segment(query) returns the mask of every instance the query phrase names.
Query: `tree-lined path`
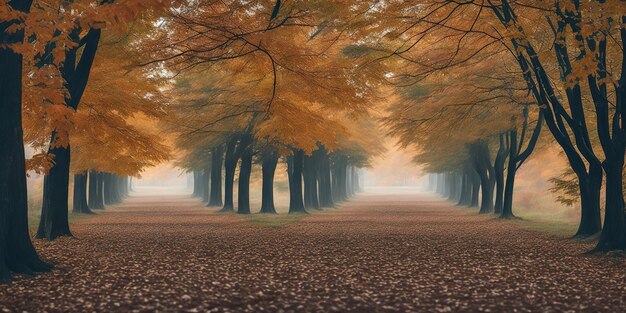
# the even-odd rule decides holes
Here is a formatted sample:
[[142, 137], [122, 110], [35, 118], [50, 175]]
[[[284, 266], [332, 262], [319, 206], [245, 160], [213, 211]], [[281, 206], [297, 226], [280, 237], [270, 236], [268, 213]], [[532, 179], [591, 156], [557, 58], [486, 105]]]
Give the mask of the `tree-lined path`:
[[72, 226], [75, 238], [64, 237], [54, 241], [35, 241], [43, 258], [56, 263], [55, 270], [32, 279], [19, 276], [9, 285], [0, 285], [0, 309], [15, 311], [191, 311], [327, 311], [448, 311], [489, 309], [493, 312], [535, 310], [540, 307], [549, 312], [565, 310], [618, 312], [626, 306], [626, 261], [622, 258], [587, 256], [582, 253], [593, 248], [593, 243], [586, 244], [524, 229], [517, 224], [471, 213], [429, 194], [380, 190], [362, 194], [336, 209], [329, 209], [306, 216], [276, 216], [221, 214], [186, 196], [131, 197], [121, 206], [109, 209], [96, 216], [75, 220]]

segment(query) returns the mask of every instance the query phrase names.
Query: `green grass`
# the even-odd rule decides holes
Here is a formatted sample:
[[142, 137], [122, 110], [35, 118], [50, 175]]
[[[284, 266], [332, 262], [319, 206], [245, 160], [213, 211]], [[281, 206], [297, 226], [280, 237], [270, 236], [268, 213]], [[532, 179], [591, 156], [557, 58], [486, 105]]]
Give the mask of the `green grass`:
[[295, 223], [309, 216], [305, 214], [280, 214], [276, 215], [272, 214], [252, 214], [244, 217], [250, 223], [266, 227], [273, 228], [280, 228], [286, 225], [290, 224]]
[[513, 221], [516, 225], [528, 230], [546, 233], [559, 237], [564, 238], [572, 237], [576, 232], [577, 228], [577, 224], [568, 220], [569, 218], [558, 212], [544, 212], [520, 210], [515, 213], [520, 218]]

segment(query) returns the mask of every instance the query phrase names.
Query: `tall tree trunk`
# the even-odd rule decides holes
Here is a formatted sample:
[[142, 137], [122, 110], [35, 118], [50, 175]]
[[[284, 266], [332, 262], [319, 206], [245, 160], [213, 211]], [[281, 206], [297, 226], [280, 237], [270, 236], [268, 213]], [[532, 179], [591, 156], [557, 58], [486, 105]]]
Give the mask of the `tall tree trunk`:
[[303, 164], [304, 152], [298, 149], [294, 151], [293, 156], [288, 157], [288, 165], [289, 187], [290, 196], [289, 213], [307, 213], [304, 207], [302, 189], [302, 176]]
[[336, 157], [333, 168], [333, 188], [334, 196], [333, 198], [334, 202], [341, 202], [347, 200], [347, 183], [346, 176], [347, 172], [348, 160], [347, 156], [341, 154]]
[[94, 214], [88, 206], [87, 199], [87, 173], [79, 173], [74, 175], [74, 181], [73, 204], [73, 212], [76, 213], [90, 214]]
[[445, 191], [445, 177], [443, 173], [437, 173], [437, 184], [435, 192], [439, 195], [443, 195]]
[[69, 228], [68, 215], [68, 209], [70, 150], [69, 144], [67, 147], [58, 147], [50, 149], [49, 153], [53, 154], [55, 164], [50, 170], [48, 174], [44, 176], [43, 199], [40, 222], [35, 238], [53, 240], [60, 236], [72, 236]]
[[504, 183], [505, 179], [505, 165], [507, 157], [507, 153], [509, 148], [507, 145], [507, 141], [505, 138], [505, 134], [501, 133], [499, 136], [499, 147], [496, 158], [494, 164], [494, 168], [496, 184], [496, 195], [494, 209], [494, 214], [501, 214], [504, 204], [504, 197], [505, 187]]
[[349, 165], [346, 168], [345, 181], [346, 179], [346, 198], [348, 199], [353, 196], [352, 190], [353, 186], [352, 181], [352, 175], [353, 167]]
[[273, 153], [268, 156], [264, 157], [262, 162], [262, 204], [261, 208], [260, 213], [276, 214], [275, 206], [274, 201], [274, 191], [273, 187], [274, 183], [275, 171], [278, 163], [279, 157], [278, 153]]
[[480, 178], [474, 167], [470, 172], [471, 190], [472, 188], [471, 195], [471, 200], [470, 207], [473, 208], [477, 208], [479, 204], [479, 197], [481, 185], [480, 182]]
[[461, 188], [460, 198], [457, 204], [459, 206], [470, 206], [472, 198], [472, 184], [470, 175], [469, 171], [471, 171], [471, 165], [467, 164], [467, 162], [464, 162], [462, 167]]
[[599, 234], [602, 228], [600, 203], [601, 199], [602, 179], [603, 177], [602, 168], [597, 166], [590, 166], [588, 174], [583, 174], [578, 176], [580, 197], [581, 213], [579, 226], [575, 235], [578, 238], [586, 238]]
[[626, 249], [626, 225], [624, 209], [623, 177], [624, 153], [623, 148], [619, 156], [613, 155], [608, 155], [606, 159], [603, 163], [604, 170], [606, 175], [606, 185], [605, 189], [606, 195], [606, 200], [604, 226], [601, 232], [599, 241], [594, 251], [598, 252], [621, 249], [622, 250]]
[[[27, 188], [22, 123], [22, 56], [9, 49], [0, 48], [0, 89], [0, 255], [0, 281], [11, 280], [11, 271], [21, 273], [32, 274], [51, 270], [52, 266], [40, 260], [30, 238], [28, 226]], [[7, 34], [6, 29], [22, 22], [14, 20], [0, 22], [0, 45], [22, 43], [24, 39], [24, 32], [22, 28]], [[13, 0], [7, 4], [15, 10], [27, 12], [31, 4], [31, 0]]]
[[110, 205], [114, 204], [112, 189], [113, 191], [112, 184], [113, 186], [112, 178], [110, 173], [102, 173], [103, 187], [103, 194], [104, 204], [106, 205]]
[[319, 150], [313, 153], [319, 153], [318, 175], [319, 185], [319, 195], [320, 207], [325, 208], [330, 208], [334, 207], [333, 196], [333, 190], [331, 184], [331, 178], [330, 159], [328, 154], [324, 146], [321, 146]]
[[242, 214], [250, 214], [250, 180], [252, 165], [253, 152], [251, 147], [248, 147], [244, 152], [241, 159], [240, 170], [238, 185], [238, 208], [237, 213]]
[[493, 176], [493, 167], [490, 160], [488, 144], [481, 140], [480, 140], [470, 145], [470, 152], [476, 171], [480, 178], [482, 195], [481, 196], [481, 204], [479, 213], [484, 214], [493, 213], [493, 190], [495, 179]]
[[208, 206], [215, 207], [219, 207], [223, 205], [222, 198], [222, 176], [223, 158], [224, 150], [222, 144], [220, 146], [213, 148], [211, 156], [211, 164], [210, 197], [209, 201]]
[[362, 190], [361, 185], [359, 179], [360, 179], [359, 174], [359, 168], [355, 167], [353, 167], [354, 171], [353, 172], [353, 194], [357, 194], [358, 193]]
[[227, 146], [224, 164], [225, 164], [225, 190], [224, 205], [220, 212], [230, 212], [234, 211], [234, 201], [233, 197], [234, 179], [236, 167], [238, 160], [235, 155], [235, 152], [237, 141], [236, 139], [232, 139], [228, 142]]
[[306, 209], [320, 210], [319, 200], [318, 196], [317, 175], [317, 159], [315, 155], [310, 156], [305, 156], [303, 161], [304, 165], [303, 173], [304, 177], [304, 205]]
[[210, 195], [209, 196], [210, 180], [210, 165], [207, 165], [205, 169], [203, 169], [202, 176], [202, 188], [201, 193], [203, 202], [208, 204]]
[[93, 169], [88, 172], [88, 207], [92, 209], [95, 207], [96, 192], [96, 188], [97, 182], [96, 173]]
[[461, 183], [459, 174], [456, 172], [451, 172], [453, 173], [449, 173], [450, 179], [449, 185], [450, 187], [450, 191], [448, 196], [448, 200], [452, 202], [458, 202], [460, 197], [460, 193]]
[[521, 166], [532, 153], [536, 145], [540, 135], [544, 119], [544, 115], [540, 111], [538, 120], [532, 135], [525, 149], [522, 149], [524, 142], [524, 138], [527, 130], [528, 122], [528, 110], [526, 107], [523, 114], [524, 116], [524, 121], [519, 139], [517, 129], [513, 129], [508, 132], [507, 143], [508, 141], [508, 153], [509, 151], [506, 182], [503, 207], [499, 218], [509, 219], [514, 217], [512, 204], [513, 200], [515, 177], [518, 170]]
[[195, 169], [193, 171], [193, 189], [192, 196], [194, 197], [198, 197], [200, 193], [201, 188], [200, 183], [201, 185], [200, 173], [201, 172]]
[[512, 209], [513, 193], [516, 172], [517, 172], [518, 145], [517, 138], [517, 130], [514, 129], [509, 132], [510, 143], [509, 152], [509, 160], [507, 168], [507, 172], [505, 192], [504, 197], [503, 207], [500, 213], [500, 217], [505, 219], [509, 219], [514, 217]]
[[96, 188], [95, 203], [94, 207], [91, 208], [93, 209], [105, 209], [104, 192], [104, 187], [105, 173], [100, 172], [96, 172]]

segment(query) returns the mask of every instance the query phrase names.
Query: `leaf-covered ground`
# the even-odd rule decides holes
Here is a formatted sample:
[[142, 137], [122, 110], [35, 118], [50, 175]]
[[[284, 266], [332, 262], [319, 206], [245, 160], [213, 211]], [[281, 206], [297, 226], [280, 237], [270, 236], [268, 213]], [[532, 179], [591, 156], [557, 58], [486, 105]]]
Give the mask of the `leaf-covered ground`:
[[383, 312], [425, 311], [558, 312], [564, 311], [615, 312], [626, 310], [626, 260], [619, 257], [592, 257], [583, 255], [590, 245], [522, 229], [514, 224], [475, 214], [424, 195], [363, 195], [337, 209], [302, 217], [277, 217], [224, 215], [215, 214], [215, 209], [203, 207], [195, 200], [182, 197], [132, 198], [123, 205], [90, 218], [78, 219], [72, 227], [76, 238], [63, 238], [53, 242], [37, 241], [36, 245], [44, 258], [57, 264], [55, 271], [32, 278], [18, 277], [9, 285], [0, 285], [0, 307], [5, 311], [50, 311], [103, 312], [107, 311], [272, 312], [326, 311]]

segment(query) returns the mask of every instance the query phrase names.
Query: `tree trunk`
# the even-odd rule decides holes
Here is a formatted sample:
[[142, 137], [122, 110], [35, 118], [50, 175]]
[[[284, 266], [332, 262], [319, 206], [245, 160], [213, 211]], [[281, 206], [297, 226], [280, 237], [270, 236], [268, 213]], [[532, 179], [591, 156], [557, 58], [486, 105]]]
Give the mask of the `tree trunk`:
[[599, 234], [602, 228], [600, 203], [601, 199], [602, 179], [603, 175], [601, 167], [596, 167], [590, 166], [588, 175], [582, 175], [578, 177], [579, 182], [579, 186], [581, 206], [581, 214], [579, 226], [577, 231], [574, 237], [581, 238], [586, 238]]
[[348, 199], [352, 197], [353, 195], [352, 190], [353, 186], [352, 179], [352, 175], [353, 167], [349, 165], [346, 168], [345, 181], [346, 179], [346, 198]]
[[[0, 281], [7, 281], [11, 279], [11, 271], [26, 274], [48, 271], [53, 267], [40, 260], [30, 238], [28, 224], [27, 190], [22, 123], [22, 56], [9, 49], [0, 49], [0, 104], [0, 270]], [[0, 45], [22, 43], [24, 38], [23, 28], [7, 34], [6, 29], [20, 22], [14, 20], [0, 23]], [[28, 12], [32, 1], [21, 0], [13, 0], [7, 4], [17, 11]]]
[[461, 186], [459, 174], [457, 172], [453, 172], [449, 174], [450, 178], [449, 184], [450, 188], [450, 191], [448, 197], [448, 201], [454, 202], [458, 202], [460, 197], [460, 192]]
[[318, 196], [317, 175], [317, 158], [313, 155], [311, 156], [305, 156], [303, 161], [304, 165], [303, 173], [304, 177], [304, 205], [306, 209], [320, 210], [319, 200]]
[[88, 173], [88, 207], [92, 209], [95, 207], [95, 203], [96, 183], [96, 179], [95, 177], [96, 175], [94, 170], [90, 170]]
[[74, 175], [74, 181], [73, 204], [73, 212], [76, 213], [91, 214], [95, 213], [89, 209], [88, 205], [87, 200], [87, 173], [79, 173]]
[[436, 191], [435, 189], [436, 194], [440, 195], [440, 196], [444, 194], [445, 190], [445, 178], [444, 174], [440, 173], [437, 173], [437, 182]]
[[481, 140], [480, 140], [470, 145], [470, 153], [473, 160], [474, 166], [480, 178], [481, 189], [482, 193], [481, 198], [480, 214], [487, 214], [493, 212], [493, 188], [495, 184], [495, 179], [493, 176], [493, 167], [491, 164], [489, 153], [489, 149], [487, 143]]
[[612, 155], [608, 155], [606, 159], [602, 164], [606, 175], [606, 185], [605, 189], [606, 195], [606, 199], [604, 225], [601, 232], [599, 241], [594, 250], [596, 252], [615, 250], [619, 249], [622, 250], [626, 249], [626, 230], [624, 209], [623, 178], [624, 155], [623, 148], [619, 156]]
[[201, 191], [202, 199], [203, 202], [208, 204], [209, 200], [210, 170], [210, 165], [206, 165], [208, 166], [202, 171], [202, 187]]
[[215, 207], [219, 207], [223, 205], [222, 198], [222, 176], [223, 158], [224, 150], [222, 144], [220, 146], [213, 148], [211, 156], [211, 169], [210, 192], [210, 197], [209, 201], [208, 206]]
[[480, 184], [480, 178], [475, 169], [471, 168], [473, 169], [470, 172], [470, 179], [472, 187], [471, 196], [471, 200], [470, 207], [473, 208], [477, 208], [479, 204]]
[[198, 197], [200, 193], [201, 188], [200, 185], [201, 184], [200, 173], [199, 171], [194, 169], [193, 172], [193, 188], [192, 197]]
[[304, 207], [302, 189], [302, 175], [304, 152], [301, 150], [295, 150], [293, 156], [288, 157], [288, 165], [289, 187], [290, 196], [289, 213], [307, 213]]
[[105, 173], [100, 172], [96, 172], [96, 188], [95, 205], [92, 209], [105, 209], [105, 203], [104, 199], [105, 195], [104, 196]]
[[[68, 215], [68, 206], [70, 159], [70, 146], [66, 147], [58, 147], [49, 149], [49, 153], [53, 154], [55, 164], [50, 170], [48, 174], [44, 176], [43, 197], [41, 216], [39, 226], [35, 238], [53, 240], [61, 236], [72, 236], [69, 228]], [[54, 142], [54, 136], [51, 142]]]
[[333, 196], [333, 190], [331, 184], [331, 179], [330, 160], [329, 156], [327, 152], [323, 146], [316, 152], [319, 153], [318, 175], [319, 185], [319, 195], [320, 207], [325, 208], [330, 208], [334, 207]]
[[238, 160], [235, 156], [235, 151], [237, 142], [235, 139], [231, 139], [228, 143], [227, 146], [225, 158], [225, 190], [224, 205], [220, 212], [230, 212], [234, 211], [234, 201], [233, 197], [234, 179], [236, 167]]
[[518, 130], [514, 129], [509, 132], [510, 145], [509, 150], [509, 160], [507, 168], [506, 184], [502, 210], [501, 210], [500, 214], [500, 218], [507, 219], [514, 218], [514, 215], [512, 211], [512, 206], [514, 187], [515, 177], [517, 170], [518, 163], [517, 161], [519, 152], [518, 147], [517, 131]]
[[502, 212], [504, 204], [504, 197], [505, 187], [504, 183], [505, 177], [505, 165], [507, 157], [508, 148], [506, 144], [505, 135], [501, 133], [499, 136], [499, 147], [496, 158], [494, 162], [494, 169], [496, 184], [496, 195], [494, 209], [494, 214], [499, 214]]
[[360, 179], [359, 175], [359, 171], [360, 169], [356, 167], [353, 167], [354, 171], [353, 172], [353, 194], [356, 194], [362, 191], [361, 185], [359, 179]]
[[251, 173], [253, 152], [251, 147], [248, 147], [243, 154], [241, 159], [240, 170], [238, 185], [238, 208], [237, 213], [242, 214], [250, 214], [250, 179]]
[[333, 175], [333, 191], [334, 195], [333, 200], [335, 202], [341, 202], [347, 200], [347, 185], [346, 176], [347, 172], [348, 160], [347, 156], [342, 155], [338, 155], [335, 160], [332, 173]]
[[493, 212], [493, 190], [487, 175], [482, 174], [480, 180], [481, 178], [481, 202], [479, 214], [488, 214]]
[[279, 159], [279, 155], [275, 153], [270, 154], [272, 155], [267, 156], [263, 159], [262, 168], [262, 204], [261, 208], [260, 213], [276, 214], [275, 206], [274, 201], [274, 191], [273, 189], [275, 172]]
[[110, 205], [114, 204], [113, 187], [112, 189], [113, 185], [112, 177], [110, 173], [102, 173], [103, 187], [104, 204], [106, 205]]
[[466, 161], [463, 165], [462, 169], [461, 188], [460, 198], [457, 204], [459, 206], [470, 206], [472, 198], [472, 184], [470, 174], [471, 169]]

